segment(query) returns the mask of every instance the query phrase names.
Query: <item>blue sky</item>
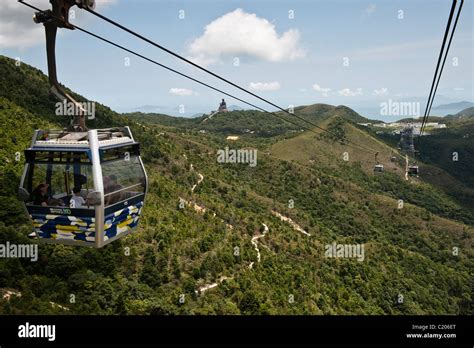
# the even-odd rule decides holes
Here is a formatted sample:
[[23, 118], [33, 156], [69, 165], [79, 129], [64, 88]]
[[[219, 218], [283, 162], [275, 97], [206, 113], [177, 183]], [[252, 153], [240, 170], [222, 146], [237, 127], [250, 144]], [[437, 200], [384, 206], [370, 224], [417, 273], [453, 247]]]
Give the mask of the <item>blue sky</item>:
[[[359, 1], [268, 1], [260, 0], [244, 1], [190, 0], [186, 1], [136, 0], [98, 0], [98, 11], [185, 56], [207, 64], [207, 68], [283, 106], [319, 103], [343, 104], [365, 113], [380, 110], [379, 104], [388, 100], [421, 101], [424, 110], [451, 4], [449, 0]], [[178, 115], [179, 105], [184, 105], [186, 116], [216, 109], [221, 95], [132, 56], [129, 67], [125, 65], [128, 54], [76, 31], [62, 30], [57, 43], [58, 76], [61, 82], [86, 97], [108, 105], [118, 111], [130, 111], [148, 105], [155, 111]], [[474, 70], [473, 3], [466, 0], [434, 104], [465, 100], [474, 101], [473, 92]], [[0, 53], [23, 61], [46, 71], [46, 60], [42, 28], [31, 21], [32, 11], [12, 0], [7, 4], [2, 1], [0, 33]], [[157, 60], [266, 108], [271, 108], [149, 45], [76, 8], [73, 22]], [[46, 0], [29, 0], [43, 8], [48, 7]], [[239, 102], [228, 99], [228, 104], [243, 106]], [[235, 57], [239, 58], [239, 66], [234, 65]]]

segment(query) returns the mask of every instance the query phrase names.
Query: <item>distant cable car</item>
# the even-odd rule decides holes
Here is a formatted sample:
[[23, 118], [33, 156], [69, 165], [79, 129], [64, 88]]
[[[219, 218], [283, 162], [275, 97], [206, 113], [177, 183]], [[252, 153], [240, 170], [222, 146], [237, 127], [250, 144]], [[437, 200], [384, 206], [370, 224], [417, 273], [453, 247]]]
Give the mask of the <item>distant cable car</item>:
[[384, 166], [378, 162], [378, 156], [379, 152], [376, 152], [375, 156], [375, 160], [376, 164], [374, 167], [374, 173], [380, 173], [384, 172]]
[[374, 172], [379, 173], [384, 172], [384, 166], [382, 164], [378, 164], [374, 166]]
[[417, 176], [419, 173], [419, 169], [418, 165], [412, 165], [408, 166], [408, 174], [411, 176]]
[[[85, 113], [79, 110], [68, 130], [36, 130], [29, 148], [25, 152], [26, 161], [18, 193], [32, 221], [35, 234], [42, 241], [72, 245], [90, 246], [99, 248], [131, 232], [137, 227], [143, 207], [148, 184], [147, 176], [140, 155], [140, 146], [134, 139], [129, 127], [87, 130], [85, 123]], [[53, 8], [52, 13], [59, 21], [45, 13], [37, 13], [34, 21], [45, 24], [48, 61], [48, 69], [51, 92], [60, 99], [76, 106], [80, 105], [62, 89], [57, 80], [54, 48], [57, 27], [67, 27], [69, 8], [75, 4], [75, 0], [51, 0]], [[76, 0], [79, 6], [93, 8], [94, 0]]]
[[393, 149], [391, 152], [390, 161], [392, 162], [396, 162], [397, 160], [397, 158], [393, 152]]

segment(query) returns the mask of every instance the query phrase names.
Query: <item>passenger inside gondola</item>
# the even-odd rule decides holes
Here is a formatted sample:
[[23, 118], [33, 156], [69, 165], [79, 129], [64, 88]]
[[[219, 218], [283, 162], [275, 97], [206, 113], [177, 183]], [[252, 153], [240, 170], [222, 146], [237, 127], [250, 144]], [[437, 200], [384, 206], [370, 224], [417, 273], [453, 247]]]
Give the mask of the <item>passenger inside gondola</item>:
[[123, 186], [118, 183], [118, 180], [116, 175], [110, 175], [110, 180], [109, 189], [111, 193], [110, 198], [110, 202], [108, 203], [113, 204], [119, 202], [123, 199], [123, 194], [122, 189], [123, 191]]
[[48, 189], [49, 185], [45, 183], [41, 183], [33, 190], [32, 195], [32, 201], [34, 205], [36, 205], [47, 206], [48, 204], [49, 197], [48, 196]]
[[70, 200], [70, 204], [72, 208], [79, 208], [83, 207], [86, 203], [86, 200], [82, 197], [81, 192], [82, 191], [80, 187], [74, 187], [73, 190], [73, 195]]
[[41, 183], [34, 189], [31, 195], [31, 201], [33, 205], [50, 206], [64, 206], [65, 204], [63, 200], [61, 199], [55, 198], [50, 196], [49, 189], [50, 186], [46, 183]]

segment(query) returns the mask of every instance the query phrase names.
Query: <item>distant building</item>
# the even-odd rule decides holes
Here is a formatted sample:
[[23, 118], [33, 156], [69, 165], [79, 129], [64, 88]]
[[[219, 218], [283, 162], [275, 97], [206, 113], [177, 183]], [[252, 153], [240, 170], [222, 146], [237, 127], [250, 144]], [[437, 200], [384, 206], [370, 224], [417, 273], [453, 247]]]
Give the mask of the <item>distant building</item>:
[[426, 125], [428, 127], [432, 127], [436, 129], [444, 128], [448, 128], [446, 126], [446, 124], [441, 124], [437, 122], [427, 122]]
[[225, 101], [223, 98], [219, 106], [218, 111], [219, 112], [228, 112], [227, 106]]

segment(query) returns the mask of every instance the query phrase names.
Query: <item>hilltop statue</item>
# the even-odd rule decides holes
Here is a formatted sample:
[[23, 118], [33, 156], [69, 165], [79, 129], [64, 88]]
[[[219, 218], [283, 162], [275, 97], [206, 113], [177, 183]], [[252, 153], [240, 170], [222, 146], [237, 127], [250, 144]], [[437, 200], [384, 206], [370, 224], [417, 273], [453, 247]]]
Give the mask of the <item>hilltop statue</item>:
[[218, 111], [219, 112], [228, 112], [228, 111], [225, 100], [223, 98], [219, 106]]

